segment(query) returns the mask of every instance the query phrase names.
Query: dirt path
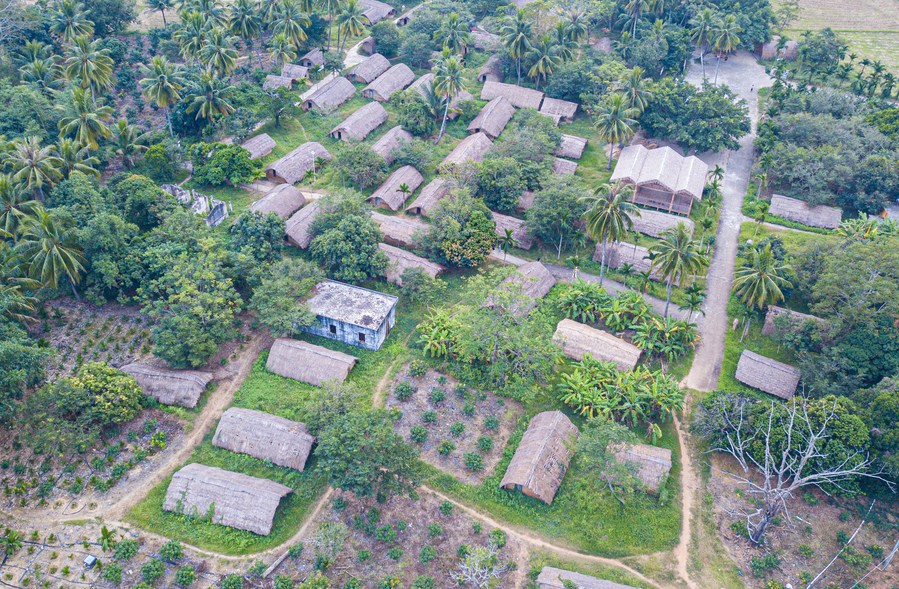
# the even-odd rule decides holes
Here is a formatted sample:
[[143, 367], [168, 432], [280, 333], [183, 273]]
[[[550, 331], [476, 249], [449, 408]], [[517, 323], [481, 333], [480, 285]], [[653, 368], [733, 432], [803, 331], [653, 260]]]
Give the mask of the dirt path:
[[688, 584], [689, 589], [696, 589], [697, 585], [691, 578], [688, 570], [690, 541], [692, 536], [692, 522], [694, 518], [696, 505], [695, 500], [696, 493], [700, 487], [700, 481], [688, 447], [686, 441], [686, 435], [680, 420], [675, 414], [674, 423], [677, 433], [682, 465], [681, 478], [681, 488], [682, 522], [679, 542], [673, 551], [676, 561], [678, 575]]

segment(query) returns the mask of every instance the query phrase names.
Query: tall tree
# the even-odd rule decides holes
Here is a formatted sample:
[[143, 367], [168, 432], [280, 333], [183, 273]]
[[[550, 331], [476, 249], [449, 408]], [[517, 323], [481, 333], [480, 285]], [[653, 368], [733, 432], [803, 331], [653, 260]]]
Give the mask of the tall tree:
[[650, 88], [651, 81], [644, 77], [645, 72], [640, 66], [634, 66], [619, 83], [618, 88], [627, 98], [628, 103], [630, 107], [640, 114], [645, 110], [652, 97], [652, 92]]
[[134, 156], [141, 153], [147, 149], [146, 143], [148, 135], [140, 133], [134, 125], [130, 125], [126, 119], [121, 119], [116, 122], [112, 129], [112, 140], [111, 142], [117, 156], [121, 157], [126, 167], [130, 168], [134, 166]]
[[717, 25], [717, 18], [714, 12], [711, 8], [704, 8], [691, 19], [690, 23], [691, 27], [690, 31], [691, 39], [695, 42], [700, 54], [700, 58], [702, 69], [703, 79], [705, 79], [704, 58], [708, 46], [712, 38], [715, 29]]
[[347, 0], [337, 18], [338, 24], [339, 48], [339, 52], [343, 53], [343, 48], [349, 37], [361, 35], [364, 30], [364, 20], [362, 7], [357, 0]]
[[789, 271], [789, 267], [776, 259], [772, 251], [771, 245], [767, 244], [763, 249], [755, 248], [751, 249], [748, 257], [736, 272], [733, 284], [734, 293], [747, 305], [762, 310], [765, 306], [776, 303], [784, 299], [782, 288], [788, 288], [793, 285], [784, 277]]
[[529, 54], [533, 61], [533, 65], [528, 72], [528, 76], [536, 80], [536, 87], [539, 91], [541, 76], [545, 83], [548, 76], [552, 74], [558, 67], [561, 63], [562, 59], [559, 57], [557, 47], [552, 38], [548, 35], [542, 35], [531, 47]]
[[326, 51], [330, 51], [333, 24], [337, 13], [341, 6], [343, 0], [318, 0], [321, 7], [328, 16], [328, 37]]
[[588, 208], [584, 215], [587, 233], [601, 246], [600, 286], [603, 284], [606, 261], [607, 243], [621, 241], [633, 227], [633, 218], [640, 216], [639, 209], [628, 200], [632, 190], [630, 186], [619, 183], [613, 184], [606, 183], [598, 187], [593, 195], [582, 200], [587, 203]]
[[91, 37], [94, 32], [94, 23], [89, 18], [85, 5], [75, 0], [60, 0], [53, 6], [50, 18], [50, 33], [68, 44], [78, 37]]
[[284, 33], [279, 33], [272, 36], [269, 43], [269, 56], [273, 63], [277, 66], [292, 62], [296, 58], [297, 53], [292, 43]]
[[714, 83], [717, 84], [717, 80], [722, 54], [726, 56], [729, 53], [736, 50], [739, 46], [741, 42], [739, 35], [742, 31], [741, 27], [738, 24], [734, 15], [731, 14], [726, 16], [713, 30], [714, 40], [714, 47], [718, 54], [717, 57], [715, 79]]
[[459, 58], [454, 55], [448, 55], [444, 54], [435, 65], [433, 87], [434, 93], [445, 101], [443, 117], [440, 131], [435, 143], [439, 143], [445, 133], [448, 110], [454, 98], [463, 90], [464, 78], [464, 68]]
[[74, 229], [52, 211], [47, 211], [39, 207], [30, 221], [23, 226], [20, 239], [16, 246], [16, 251], [26, 261], [29, 274], [51, 288], [57, 288], [59, 278], [64, 275], [70, 284], [75, 297], [79, 298], [75, 286], [79, 282], [84, 269], [85, 260], [80, 245], [76, 242]]
[[81, 88], [90, 89], [91, 99], [96, 99], [97, 93], [112, 87], [112, 79], [114, 64], [107, 50], [100, 47], [99, 41], [91, 41], [86, 37], [82, 36], [75, 38], [66, 52], [64, 62], [64, 70], [66, 78], [78, 82]]
[[468, 31], [466, 21], [465, 23], [457, 12], [452, 12], [442, 22], [440, 26], [434, 33], [434, 41], [442, 43], [442, 48], [447, 48], [453, 53], [464, 56], [466, 53], [471, 42], [471, 37]]
[[304, 13], [298, 0], [282, 0], [280, 5], [275, 14], [275, 19], [272, 25], [272, 29], [275, 34], [282, 34], [286, 35], [293, 45], [298, 48], [307, 38], [307, 31], [311, 25], [308, 15]]
[[233, 46], [237, 38], [231, 35], [223, 28], [213, 28], [207, 36], [206, 43], [200, 52], [200, 59], [209, 72], [213, 73], [220, 77], [227, 77], [237, 64], [238, 52]]
[[100, 173], [97, 167], [99, 164], [99, 158], [91, 155], [88, 147], [75, 140], [63, 137], [58, 140], [55, 146], [54, 153], [60, 161], [60, 170], [64, 178], [68, 179], [72, 172], [76, 171], [96, 178], [100, 178]]
[[230, 32], [239, 37], [249, 51], [252, 51], [254, 46], [254, 40], [260, 37], [262, 33], [262, 27], [263, 21], [257, 3], [252, 0], [236, 0], [231, 8], [229, 16], [228, 25]]
[[664, 316], [668, 316], [673, 283], [681, 283], [686, 276], [698, 274], [708, 266], [708, 258], [700, 249], [683, 222], [664, 232], [661, 240], [650, 247], [649, 252], [651, 263], [651, 268], [666, 279], [666, 301]]
[[[38, 201], [31, 199], [27, 193], [8, 174], [0, 174], [0, 232], [9, 238], [17, 238], [21, 226], [39, 207]], [[4, 264], [0, 263], [0, 269], [4, 269]]]
[[25, 190], [29, 191], [43, 199], [45, 195], [44, 188], [53, 186], [61, 177], [60, 169], [62, 162], [54, 155], [52, 146], [41, 147], [39, 138], [31, 136], [14, 142], [12, 151], [5, 156], [6, 165], [11, 169], [13, 180], [21, 185]]
[[226, 81], [220, 79], [208, 73], [202, 73], [197, 80], [193, 81], [188, 88], [187, 95], [189, 102], [187, 109], [188, 114], [196, 113], [195, 118], [200, 119], [212, 120], [220, 116], [228, 115], [235, 109], [227, 99], [233, 90], [233, 86], [228, 85]]
[[612, 158], [615, 145], [619, 146], [633, 134], [636, 123], [637, 111], [629, 106], [627, 97], [622, 94], [614, 94], [599, 107], [599, 111], [596, 116], [595, 125], [601, 138], [609, 144], [609, 156], [607, 169], [611, 171]]
[[167, 21], [165, 11], [173, 8], [173, 0], [148, 0], [147, 5], [149, 9], [160, 13], [162, 17], [164, 25], [164, 28], [167, 28]]
[[209, 21], [199, 12], [191, 10], [180, 13], [180, 18], [181, 22], [173, 37], [179, 44], [180, 48], [180, 53], [186, 60], [195, 59], [205, 44], [206, 37], [211, 27]]
[[92, 150], [98, 150], [100, 138], [106, 139], [110, 138], [112, 133], [106, 123], [110, 120], [113, 114], [112, 107], [94, 102], [83, 88], [73, 87], [67, 100], [57, 105], [62, 114], [58, 124], [61, 135], [72, 137], [78, 142]]
[[145, 97], [151, 100], [164, 110], [170, 135], [173, 136], [171, 121], [171, 107], [181, 99], [181, 91], [184, 86], [184, 77], [181, 68], [172, 64], [164, 56], [154, 56], [151, 60], [149, 67], [141, 64], [141, 70], [145, 77], [141, 79], [139, 83]]
[[501, 39], [511, 58], [516, 60], [517, 82], [520, 86], [521, 78], [521, 59], [526, 56], [531, 46], [530, 38], [532, 34], [532, 22], [530, 18], [523, 9], [519, 8], [514, 14], [508, 17], [500, 31]]

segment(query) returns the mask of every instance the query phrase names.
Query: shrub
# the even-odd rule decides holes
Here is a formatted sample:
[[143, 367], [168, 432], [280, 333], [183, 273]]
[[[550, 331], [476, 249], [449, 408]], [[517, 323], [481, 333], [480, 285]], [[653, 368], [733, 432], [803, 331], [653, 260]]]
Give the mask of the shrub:
[[457, 556], [461, 559], [466, 558], [470, 553], [470, 546], [467, 544], [461, 544], [457, 550]]
[[357, 578], [353, 577], [353, 578], [348, 579], [346, 583], [344, 584], [343, 589], [363, 589], [362, 583]]
[[419, 360], [415, 360], [410, 363], [409, 372], [410, 376], [414, 377], [418, 377], [422, 376], [426, 373], [427, 369], [427, 365], [423, 362]]
[[775, 580], [768, 580], [765, 586], [765, 589], [784, 589], [784, 586], [782, 582]]
[[108, 563], [103, 569], [101, 576], [103, 579], [117, 585], [122, 581], [122, 569], [121, 565], [114, 563]]
[[489, 416], [484, 419], [484, 427], [490, 430], [495, 430], [499, 428], [500, 422], [498, 418], [494, 416]]
[[798, 553], [804, 558], [810, 558], [814, 555], [814, 551], [809, 545], [803, 544], [798, 547]]
[[845, 511], [841, 511], [839, 514], [838, 518], [840, 522], [848, 522], [850, 518], [851, 517], [849, 513]]
[[430, 400], [435, 406], [439, 406], [442, 402], [446, 400], [446, 394], [444, 390], [440, 388], [433, 388], [430, 392], [429, 396]]
[[412, 427], [410, 431], [410, 438], [413, 442], [421, 444], [425, 442], [428, 434], [428, 430], [422, 426], [418, 425]]
[[357, 552], [357, 559], [361, 564], [371, 559], [371, 551], [362, 549]]
[[[348, 501], [342, 497], [337, 497], [333, 502], [332, 506], [335, 511], [340, 512], [344, 511], [348, 505]], [[302, 549], [302, 545], [295, 545], [300, 547], [300, 552]]]
[[397, 533], [395, 529], [390, 525], [385, 525], [377, 529], [375, 535], [377, 540], [387, 543], [391, 543], [396, 542], [397, 538]]
[[876, 560], [881, 560], [884, 555], [884, 547], [874, 544], [866, 547], [871, 556]]
[[248, 570], [247, 575], [252, 578], [261, 578], [267, 569], [267, 565], [261, 560], [257, 560]]
[[152, 559], [141, 566], [140, 571], [141, 577], [147, 584], [151, 585], [165, 574], [165, 568], [163, 562], [157, 559]]
[[437, 412], [429, 410], [422, 413], [422, 419], [424, 423], [432, 423], [436, 422], [437, 418]]
[[749, 533], [747, 525], [744, 520], [738, 520], [731, 523], [730, 528], [731, 531], [738, 536], [743, 537], [747, 539], [749, 538]]
[[465, 403], [462, 410], [463, 415], [467, 417], [473, 417], [476, 412], [476, 407], [471, 403]]
[[411, 383], [407, 381], [402, 381], [395, 387], [394, 392], [395, 395], [399, 401], [405, 401], [409, 400], [412, 396], [414, 394], [415, 390]]
[[470, 452], [464, 454], [463, 458], [466, 468], [471, 471], [476, 472], [482, 471], [484, 466], [482, 455], [476, 452]]
[[427, 576], [419, 576], [413, 583], [411, 589], [434, 589], [435, 583], [433, 577]]
[[222, 578], [221, 585], [220, 584], [221, 589], [243, 589], [243, 580], [241, 576], [236, 574], [229, 574]]
[[443, 534], [443, 528], [439, 523], [433, 522], [428, 525], [429, 537], [432, 538]]
[[461, 422], [455, 422], [450, 428], [450, 433], [455, 437], [460, 437], [464, 433], [465, 429], [465, 424]]
[[195, 580], [196, 576], [196, 572], [193, 566], [183, 566], [175, 573], [175, 580], [176, 584], [182, 587], [189, 587]]
[[780, 559], [776, 554], [770, 553], [761, 557], [753, 556], [750, 561], [750, 567], [755, 577], [763, 577], [767, 573], [776, 569], [780, 564]]
[[176, 540], [171, 540], [164, 544], [160, 550], [160, 558], [166, 561], [174, 562], [180, 560], [183, 556], [183, 550], [181, 544]]
[[506, 545], [507, 541], [507, 535], [503, 530], [499, 529], [495, 529], [490, 532], [488, 536], [488, 540], [490, 543], [498, 548], [502, 548]]
[[138, 553], [139, 545], [137, 541], [132, 539], [123, 539], [116, 544], [114, 551], [114, 557], [118, 560], [131, 560]]
[[275, 578], [274, 583], [274, 589], [293, 589], [294, 583], [292, 579], [287, 576], [280, 575]]
[[490, 452], [494, 446], [494, 442], [492, 437], [486, 436], [480, 436], [477, 443], [480, 451], [484, 453]]
[[450, 501], [444, 501], [440, 504], [439, 509], [443, 515], [448, 516], [452, 513], [454, 506]]
[[403, 555], [403, 550], [398, 547], [393, 547], [388, 550], [387, 555], [389, 558], [395, 561], [399, 561]]
[[847, 532], [843, 530], [839, 530], [836, 535], [836, 540], [839, 545], [844, 545], [848, 543], [849, 536]]
[[448, 440], [442, 440], [438, 446], [438, 453], [443, 456], [447, 456], [455, 450], [456, 446], [452, 441]]
[[402, 583], [400, 579], [396, 576], [389, 576], [382, 579], [378, 586], [378, 589], [396, 589], [401, 587]]
[[432, 546], [426, 545], [421, 548], [419, 555], [419, 560], [422, 564], [426, 564], [435, 559], [437, 555], [435, 550]]

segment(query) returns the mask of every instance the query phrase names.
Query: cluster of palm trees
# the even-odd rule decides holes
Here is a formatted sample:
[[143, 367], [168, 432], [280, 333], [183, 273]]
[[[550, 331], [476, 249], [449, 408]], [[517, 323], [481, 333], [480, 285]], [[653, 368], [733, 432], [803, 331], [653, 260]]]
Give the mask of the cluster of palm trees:
[[645, 76], [645, 72], [640, 66], [634, 66], [617, 84], [613, 93], [597, 106], [594, 123], [600, 138], [607, 143], [608, 155], [607, 170], [611, 170], [611, 166], [615, 146], [621, 147], [635, 133], [637, 125], [637, 119], [645, 110], [651, 101], [653, 94], [650, 80]]
[[699, 50], [703, 76], [705, 79], [704, 55], [710, 51], [715, 51], [717, 59], [714, 84], [717, 84], [718, 72], [721, 58], [734, 51], [738, 48], [741, 42], [739, 35], [742, 31], [734, 15], [730, 14], [722, 16], [711, 8], [703, 8], [690, 22], [690, 32], [691, 38]]
[[[864, 58], [858, 61], [858, 55], [851, 52], [848, 56], [848, 61], [837, 65], [832, 74], [839, 82], [841, 87], [847, 84], [850, 89], [856, 94], [871, 97], [878, 95], [885, 100], [894, 97], [894, 89], [899, 89], [897, 77], [890, 72], [886, 71], [886, 67], [881, 61]], [[899, 98], [899, 90], [895, 94]], [[831, 75], [828, 71], [824, 75]], [[866, 73], [868, 67], [872, 68]], [[861, 69], [856, 69], [859, 64]]]
[[533, 79], [538, 89], [542, 80], [545, 84], [548, 77], [554, 73], [562, 63], [574, 59], [581, 44], [587, 40], [589, 31], [586, 22], [586, 15], [578, 9], [569, 10], [550, 30], [534, 33], [534, 19], [523, 9], [519, 9], [505, 19], [499, 33], [501, 41], [509, 56], [516, 63], [517, 83], [521, 84], [522, 60], [530, 60], [531, 65], [527, 72], [527, 76]]

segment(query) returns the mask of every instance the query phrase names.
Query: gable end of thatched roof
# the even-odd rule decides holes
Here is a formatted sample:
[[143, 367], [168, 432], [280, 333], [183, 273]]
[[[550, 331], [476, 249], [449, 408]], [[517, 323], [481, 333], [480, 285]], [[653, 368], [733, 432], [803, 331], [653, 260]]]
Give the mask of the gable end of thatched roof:
[[146, 364], [135, 362], [123, 366], [119, 369], [133, 377], [146, 395], [154, 398], [161, 403], [167, 405], [177, 405], [190, 408], [195, 408], [200, 398], [213, 377], [211, 373], [192, 370], [175, 370], [160, 368]]
[[500, 483], [500, 488], [519, 489], [524, 493], [550, 505], [561, 484], [571, 459], [572, 447], [579, 435], [577, 427], [561, 411], [547, 411], [535, 415], [531, 420]]
[[636, 365], [642, 353], [639, 348], [606, 332], [569, 319], [563, 319], [559, 323], [553, 337], [553, 341], [561, 346], [565, 355], [574, 360], [581, 361], [587, 353], [597, 360], [614, 362], [620, 371], [632, 370]]

